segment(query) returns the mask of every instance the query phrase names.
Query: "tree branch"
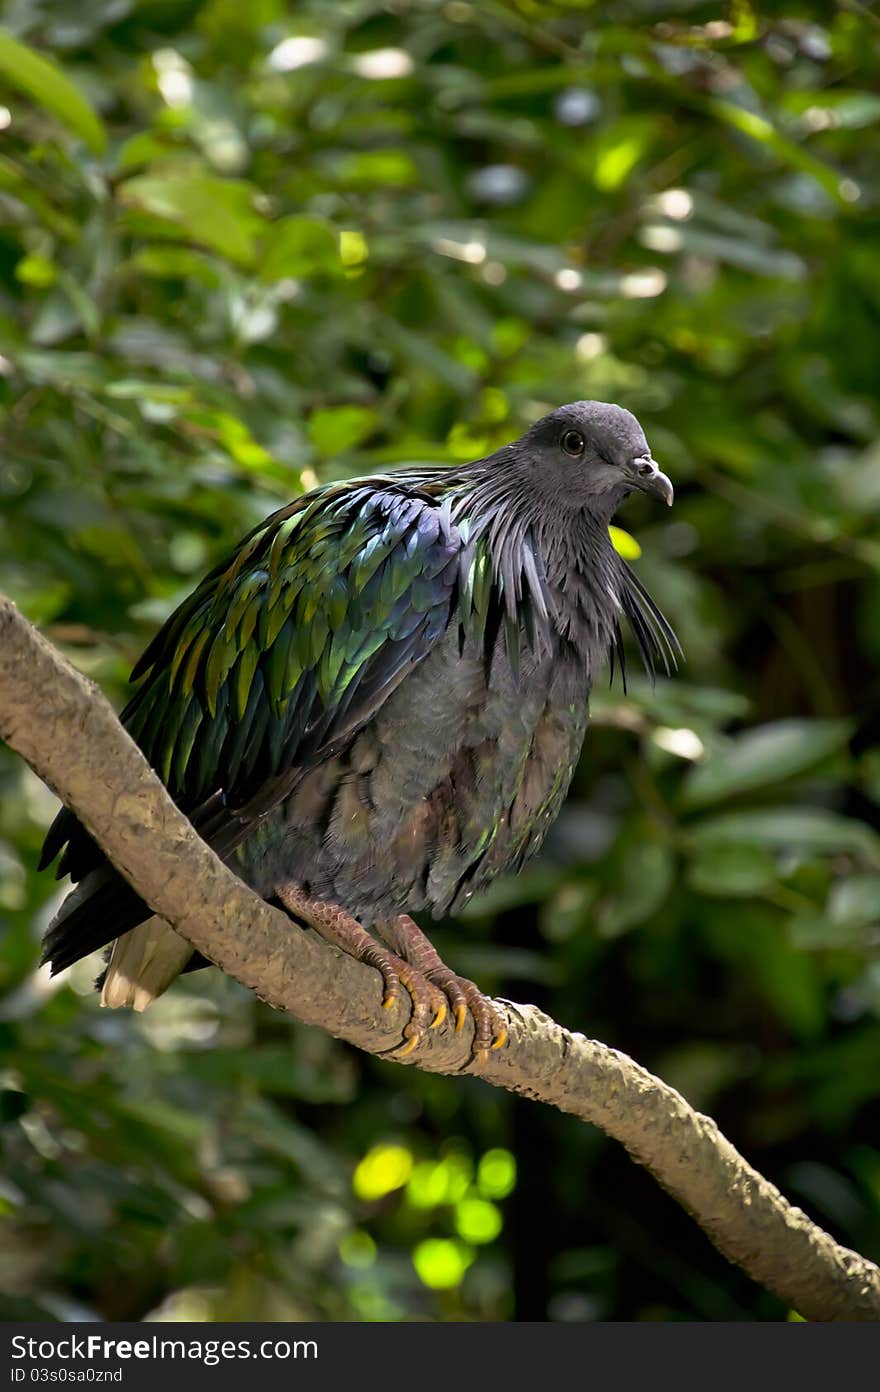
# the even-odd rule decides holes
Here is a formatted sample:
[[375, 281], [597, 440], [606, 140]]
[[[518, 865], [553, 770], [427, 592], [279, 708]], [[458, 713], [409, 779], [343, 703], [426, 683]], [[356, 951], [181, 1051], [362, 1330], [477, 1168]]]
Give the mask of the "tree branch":
[[[169, 921], [195, 948], [272, 1005], [372, 1053], [383, 1055], [399, 1046], [409, 1011], [401, 1004], [389, 1011], [381, 1010], [382, 980], [376, 971], [345, 956], [256, 896], [200, 839], [120, 725], [102, 694], [58, 653], [0, 595], [0, 734], [77, 814], [113, 862], [157, 914]], [[510, 1043], [479, 1068], [470, 1060], [471, 1024], [459, 1036], [444, 1026], [404, 1061], [439, 1073], [478, 1072], [485, 1081], [569, 1112], [616, 1138], [687, 1209], [725, 1256], [807, 1319], [880, 1321], [880, 1270], [862, 1256], [837, 1244], [743, 1159], [710, 1119], [695, 1111], [672, 1089], [621, 1053], [565, 1029], [532, 1007], [499, 1002], [509, 1021]]]

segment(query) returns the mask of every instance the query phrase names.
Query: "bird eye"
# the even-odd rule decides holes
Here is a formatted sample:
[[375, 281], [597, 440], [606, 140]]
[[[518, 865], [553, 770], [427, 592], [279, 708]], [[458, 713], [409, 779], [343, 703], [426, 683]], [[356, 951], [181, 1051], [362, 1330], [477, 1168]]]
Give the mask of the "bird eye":
[[585, 447], [585, 441], [583, 436], [578, 431], [570, 430], [563, 435], [561, 443], [564, 451], [570, 455], [575, 457], [583, 454]]

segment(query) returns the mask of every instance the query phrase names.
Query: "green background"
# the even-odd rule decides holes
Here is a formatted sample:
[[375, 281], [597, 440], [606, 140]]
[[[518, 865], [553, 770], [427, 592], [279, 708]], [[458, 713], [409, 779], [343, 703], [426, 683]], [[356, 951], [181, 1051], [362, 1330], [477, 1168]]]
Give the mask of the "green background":
[[[674, 679], [598, 686], [585, 753], [570, 800], [540, 861], [434, 936], [448, 960], [488, 990], [541, 1005], [563, 1023], [628, 1051], [712, 1114], [748, 1158], [845, 1243], [880, 1258], [880, 896], [878, 662], [880, 647], [880, 142], [880, 20], [860, 3], [789, 6], [400, 0], [294, 4], [263, 0], [9, 0], [0, 60], [0, 588], [120, 704], [129, 667], [156, 626], [243, 531], [305, 486], [403, 461], [465, 459], [500, 445], [551, 406], [589, 396], [634, 409], [678, 493], [671, 513], [634, 498], [619, 519], [643, 553], [634, 565], [678, 629], [688, 660]], [[689, 1218], [598, 1131], [470, 1080], [444, 1080], [366, 1058], [275, 1013], [214, 971], [189, 976], [143, 1017], [99, 1011], [87, 962], [50, 985], [35, 969], [38, 938], [61, 891], [34, 867], [54, 800], [6, 749], [0, 752], [0, 1282], [5, 1317], [662, 1320], [778, 1320], [788, 1312], [721, 1259]]]

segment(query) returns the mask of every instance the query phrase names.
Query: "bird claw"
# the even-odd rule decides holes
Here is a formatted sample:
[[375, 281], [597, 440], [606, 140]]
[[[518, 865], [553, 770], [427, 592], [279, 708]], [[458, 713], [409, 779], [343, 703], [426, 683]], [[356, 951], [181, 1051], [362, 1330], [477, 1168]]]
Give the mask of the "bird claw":
[[[399, 984], [406, 988], [412, 1000], [412, 1013], [404, 1031], [404, 1042], [392, 1052], [392, 1057], [399, 1059], [407, 1057], [415, 1051], [430, 1031], [440, 1028], [447, 1017], [448, 1003], [441, 990], [408, 963], [402, 962], [394, 967]], [[390, 1000], [393, 1005], [400, 997], [400, 987], [388, 989], [386, 984], [386, 995], [383, 1006]], [[375, 963], [384, 974], [383, 968], [377, 960]]]
[[490, 1005], [490, 1012], [495, 1033], [491, 1036], [492, 1042], [486, 1047], [484, 1042], [485, 1036], [479, 1045], [475, 1044], [473, 1052], [475, 1063], [482, 1068], [489, 1060], [490, 1053], [502, 1049], [508, 1043], [509, 1033], [506, 1025], [502, 1023], [498, 1014]]
[[[449, 1016], [455, 1033], [461, 1033], [470, 1014], [474, 1023], [473, 1059], [479, 1068], [485, 1065], [491, 1053], [502, 1049], [508, 1041], [508, 1027], [492, 1001], [481, 993], [474, 983], [458, 976], [444, 968], [443, 973], [432, 972], [429, 979], [412, 969], [400, 977], [413, 1001], [412, 1015], [404, 1030], [404, 1041], [388, 1055], [398, 1060], [410, 1057], [424, 1041], [429, 1032], [440, 1028]], [[445, 998], [438, 1002], [437, 997], [442, 993]]]
[[390, 1055], [396, 1058], [408, 1058], [420, 1045], [430, 1031], [442, 1028], [451, 1010], [455, 1033], [462, 1032], [469, 1013], [474, 1021], [473, 1055], [480, 1066], [486, 1062], [490, 1051], [503, 1048], [508, 1039], [506, 1023], [495, 1006], [472, 981], [457, 975], [443, 963], [433, 946], [409, 915], [401, 915], [386, 925], [391, 931], [391, 940], [398, 939], [401, 955], [396, 954], [366, 931], [360, 923], [339, 906], [311, 899], [296, 883], [276, 886], [276, 893], [289, 912], [302, 919], [345, 952], [377, 969], [383, 980], [382, 1010], [391, 1010], [399, 1003], [404, 987], [411, 997], [412, 1009], [401, 1044]]
[[487, 1061], [490, 1052], [500, 1050], [508, 1041], [508, 1031], [506, 1022], [492, 1001], [484, 995], [472, 981], [457, 975], [444, 966], [429, 972], [429, 979], [444, 992], [452, 1007], [455, 1033], [460, 1033], [463, 1029], [469, 1014], [474, 1020], [474, 1035], [473, 1052], [475, 1060], [481, 1065]]

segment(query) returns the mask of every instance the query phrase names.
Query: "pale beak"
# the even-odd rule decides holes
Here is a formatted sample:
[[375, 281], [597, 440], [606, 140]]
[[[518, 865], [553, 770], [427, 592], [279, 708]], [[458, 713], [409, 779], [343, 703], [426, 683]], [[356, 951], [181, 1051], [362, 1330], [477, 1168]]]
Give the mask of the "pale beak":
[[631, 461], [631, 466], [634, 486], [642, 491], [665, 501], [668, 506], [673, 505], [674, 491], [672, 483], [668, 476], [660, 470], [656, 462], [649, 457], [640, 457]]

